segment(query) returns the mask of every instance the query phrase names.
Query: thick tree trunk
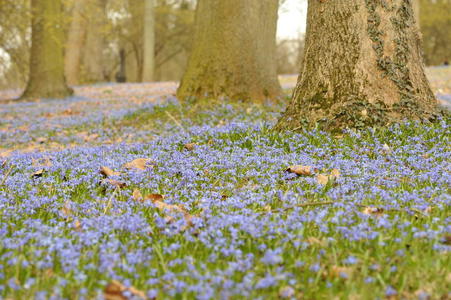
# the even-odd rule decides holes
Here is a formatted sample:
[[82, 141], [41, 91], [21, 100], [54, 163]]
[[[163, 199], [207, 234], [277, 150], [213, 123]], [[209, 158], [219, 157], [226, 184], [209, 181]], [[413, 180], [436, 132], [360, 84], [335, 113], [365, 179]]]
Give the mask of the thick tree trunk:
[[21, 98], [23, 99], [38, 98], [63, 98], [71, 95], [73, 92], [66, 84], [64, 73], [63, 33], [62, 18], [62, 5], [60, 0], [31, 0], [32, 18], [32, 35], [30, 59], [30, 71], [27, 86]]
[[68, 34], [68, 39], [66, 44], [65, 59], [65, 71], [67, 82], [71, 85], [75, 85], [79, 83], [79, 77], [82, 53], [82, 49], [84, 44], [86, 33], [86, 15], [85, 11], [87, 0], [75, 0], [74, 3], [71, 23]]
[[145, 0], [144, 28], [144, 34], [143, 61], [143, 82], [149, 82], [154, 80], [155, 58], [155, 23], [154, 0]]
[[260, 101], [269, 98], [277, 98], [281, 92], [276, 73], [276, 48], [275, 37], [276, 33], [278, 0], [199, 0], [197, 5], [194, 44], [187, 68], [177, 92], [177, 96], [182, 100], [191, 97], [199, 98], [210, 97], [225, 97], [230, 99]]
[[89, 82], [101, 82], [105, 80], [104, 67], [104, 58], [103, 51], [105, 47], [105, 42], [104, 37], [106, 30], [106, 0], [92, 0], [89, 8], [90, 14], [84, 57], [84, 65], [86, 72], [86, 80]]
[[276, 126], [277, 129], [294, 129], [316, 125], [325, 130], [338, 130], [348, 127], [354, 128], [377, 125], [384, 125], [404, 119], [422, 120], [435, 118], [437, 110], [437, 103], [425, 76], [418, 29], [415, 25], [411, 1], [405, 0], [382, 1], [378, 0], [327, 0], [321, 1], [309, 0], [306, 41], [301, 73], [290, 104]]

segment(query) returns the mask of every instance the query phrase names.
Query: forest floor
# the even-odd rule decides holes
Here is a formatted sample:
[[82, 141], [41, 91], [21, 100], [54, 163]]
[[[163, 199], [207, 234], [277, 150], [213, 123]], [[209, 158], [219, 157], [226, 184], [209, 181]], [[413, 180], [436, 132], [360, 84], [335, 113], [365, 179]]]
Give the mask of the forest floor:
[[[352, 131], [335, 136], [316, 131], [301, 133], [274, 133], [270, 129], [283, 109], [283, 104], [253, 104], [206, 101], [179, 104], [174, 95], [176, 83], [152, 83], [148, 84], [103, 84], [77, 87], [75, 97], [63, 100], [41, 100], [33, 102], [2, 102], [0, 108], [0, 298], [27, 299], [65, 298], [70, 299], [112, 298], [243, 299], [263, 298], [312, 299], [448, 299], [451, 282], [450, 165], [450, 119], [429, 125], [409, 123], [376, 130]], [[432, 68], [427, 71], [434, 91], [445, 106], [451, 102], [451, 68]], [[287, 75], [280, 80], [286, 89], [291, 89], [297, 78]], [[2, 91], [0, 99], [16, 98], [18, 91]]]

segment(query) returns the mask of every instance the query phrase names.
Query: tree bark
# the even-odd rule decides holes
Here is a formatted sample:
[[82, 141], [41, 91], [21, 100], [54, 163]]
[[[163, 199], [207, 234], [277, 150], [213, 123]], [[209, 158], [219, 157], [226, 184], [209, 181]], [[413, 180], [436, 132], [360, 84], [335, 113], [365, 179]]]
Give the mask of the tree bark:
[[87, 0], [75, 0], [73, 6], [72, 18], [68, 34], [68, 39], [66, 44], [65, 59], [65, 72], [68, 84], [73, 85], [79, 84], [79, 77], [82, 53], [84, 43], [86, 34], [86, 16], [85, 11]]
[[143, 61], [143, 82], [149, 82], [154, 80], [155, 60], [155, 21], [154, 0], [145, 0], [144, 28], [144, 34]]
[[278, 0], [199, 0], [196, 9], [196, 22], [193, 48], [188, 65], [177, 92], [178, 98], [182, 100], [188, 98], [223, 97], [235, 100], [243, 100], [262, 101], [269, 98], [277, 98], [281, 91], [276, 72], [276, 45], [275, 41], [277, 21]]
[[21, 99], [40, 98], [63, 98], [71, 95], [74, 92], [67, 86], [64, 74], [63, 32], [62, 15], [62, 5], [61, 0], [31, 0], [32, 18], [32, 29], [30, 61], [30, 69], [28, 82]]
[[106, 8], [107, 0], [92, 0], [89, 9], [90, 13], [84, 57], [84, 65], [86, 72], [86, 80], [89, 82], [101, 82], [105, 80], [104, 67], [104, 58], [103, 51], [105, 47], [105, 42], [104, 37], [106, 30], [107, 23], [106, 20]]
[[310, 0], [308, 8], [306, 41], [301, 73], [288, 108], [276, 125], [276, 129], [299, 129], [304, 127], [317, 126], [323, 129], [334, 131], [348, 127], [357, 128], [368, 126], [384, 125], [405, 119], [418, 120], [434, 119], [437, 115], [437, 103], [425, 75], [418, 30], [415, 24], [410, 0], [381, 1], [377, 0], [325, 0], [321, 1]]
[[414, 14], [415, 19], [417, 27], [420, 28], [420, 0], [412, 0], [412, 2]]

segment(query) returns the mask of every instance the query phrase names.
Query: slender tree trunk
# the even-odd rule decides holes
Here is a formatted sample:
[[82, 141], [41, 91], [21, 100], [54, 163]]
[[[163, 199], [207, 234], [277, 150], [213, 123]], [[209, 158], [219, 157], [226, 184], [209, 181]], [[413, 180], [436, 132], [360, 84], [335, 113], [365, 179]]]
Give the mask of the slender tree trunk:
[[198, 98], [211, 97], [224, 97], [236, 100], [246, 100], [261, 101], [268, 98], [275, 98], [279, 96], [281, 91], [276, 72], [276, 45], [275, 40], [277, 21], [278, 0], [199, 0], [197, 5], [194, 44], [187, 68], [177, 92], [177, 96], [181, 99], [192, 97]]
[[405, 119], [422, 120], [436, 118], [437, 103], [425, 75], [418, 31], [415, 24], [410, 0], [381, 1], [377, 0], [327, 0], [323, 1], [309, 0], [306, 41], [301, 73], [290, 104], [276, 126], [277, 129], [296, 129], [308, 126], [318, 126], [323, 129], [335, 131], [348, 127], [360, 127], [378, 125], [382, 126]]
[[127, 65], [126, 70], [128, 82], [143, 82], [143, 69], [144, 35], [145, 8], [146, 0], [142, 0], [138, 1], [134, 0], [128, 0], [129, 11], [131, 15], [130, 25], [129, 38], [124, 41], [124, 48], [126, 49]]
[[104, 58], [103, 51], [105, 47], [105, 42], [104, 37], [106, 29], [106, 0], [90, 0], [90, 8], [89, 6], [90, 16], [88, 27], [84, 57], [84, 64], [86, 72], [86, 78], [88, 82], [101, 82], [105, 80], [104, 69]]
[[154, 4], [154, 0], [145, 0], [144, 28], [144, 38], [143, 61], [143, 82], [149, 82], [154, 80], [155, 58], [155, 49], [154, 51], [155, 43], [155, 19]]
[[63, 98], [71, 95], [74, 92], [67, 86], [64, 74], [63, 32], [62, 19], [62, 5], [60, 0], [31, 0], [32, 18], [32, 35], [30, 59], [30, 68], [29, 77], [26, 89], [21, 97], [22, 99], [37, 98]]
[[65, 72], [68, 84], [75, 85], [79, 83], [79, 77], [82, 53], [84, 43], [86, 34], [86, 15], [85, 11], [86, 5], [88, 0], [75, 0], [74, 3], [71, 23], [68, 34], [68, 39], [66, 44], [65, 59]]

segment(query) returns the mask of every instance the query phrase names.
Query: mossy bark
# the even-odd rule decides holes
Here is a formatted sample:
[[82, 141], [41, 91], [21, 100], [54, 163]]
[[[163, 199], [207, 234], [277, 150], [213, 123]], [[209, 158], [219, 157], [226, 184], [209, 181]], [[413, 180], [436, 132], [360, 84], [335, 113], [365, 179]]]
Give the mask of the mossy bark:
[[416, 26], [410, 0], [357, 0], [353, 1], [343, 0], [310, 0], [308, 9], [306, 41], [301, 73], [288, 108], [276, 125], [276, 129], [287, 129], [291, 130], [315, 126], [332, 131], [350, 128], [384, 125], [405, 119], [418, 120], [430, 120], [437, 116], [437, 102], [431, 90], [425, 74], [418, 30]]
[[278, 1], [274, 0], [199, 0], [196, 9], [196, 20], [194, 41], [192, 52], [188, 62], [188, 65], [177, 92], [178, 98], [182, 100], [189, 98], [226, 98], [234, 100], [255, 101], [262, 101], [269, 98], [277, 98], [281, 91], [276, 72], [275, 43]]
[[64, 55], [63, 46], [64, 40], [63, 36], [62, 15], [62, 5], [61, 0], [31, 0], [32, 18], [32, 35], [30, 59], [30, 69], [28, 82], [21, 99], [42, 98], [63, 98], [71, 95], [74, 92], [67, 86], [64, 74]]

